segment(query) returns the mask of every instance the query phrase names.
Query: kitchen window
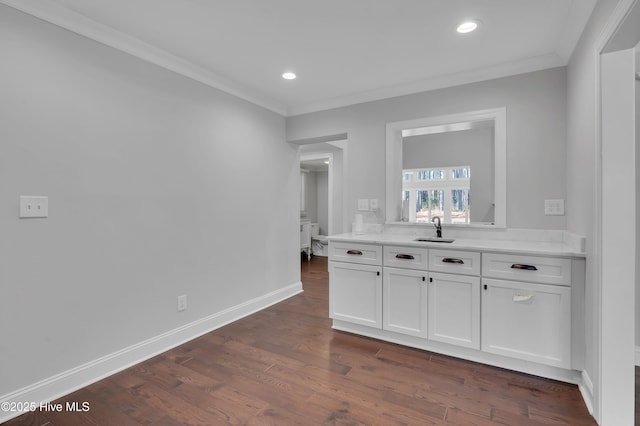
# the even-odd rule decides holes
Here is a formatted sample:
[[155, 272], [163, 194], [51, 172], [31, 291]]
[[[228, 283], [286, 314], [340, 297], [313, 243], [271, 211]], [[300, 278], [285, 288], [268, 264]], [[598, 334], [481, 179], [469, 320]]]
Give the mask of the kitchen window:
[[471, 175], [470, 166], [456, 166], [452, 167], [446, 167], [411, 169], [403, 170], [402, 189], [403, 211], [409, 216], [405, 218], [410, 222], [423, 223], [432, 222], [435, 217], [439, 217], [443, 223], [461, 223], [466, 224], [470, 223], [470, 181]]

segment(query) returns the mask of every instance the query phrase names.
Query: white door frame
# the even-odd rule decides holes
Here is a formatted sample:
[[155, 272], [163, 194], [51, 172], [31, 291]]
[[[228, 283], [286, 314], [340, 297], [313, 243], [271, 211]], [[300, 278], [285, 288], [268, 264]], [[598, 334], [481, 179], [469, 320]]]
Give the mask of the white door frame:
[[635, 341], [635, 255], [636, 223], [635, 200], [622, 199], [626, 215], [620, 215], [619, 204], [611, 202], [620, 192], [620, 184], [635, 194], [635, 131], [633, 74], [629, 68], [635, 66], [634, 54], [626, 50], [607, 52], [607, 46], [625, 25], [639, 25], [625, 20], [637, 4], [638, 0], [620, 0], [596, 45], [596, 157], [595, 161], [596, 181], [594, 233], [594, 257], [595, 284], [599, 289], [598, 324], [598, 385], [594, 390], [594, 416], [599, 423], [605, 425], [634, 425]]
[[600, 420], [602, 424], [634, 424], [635, 386], [635, 271], [636, 255], [635, 232], [635, 197], [628, 196], [635, 193], [635, 79], [630, 70], [635, 67], [635, 49], [629, 49], [601, 55], [601, 105], [602, 175], [601, 184], [602, 198], [600, 271], [601, 275], [600, 309], [601, 313], [600, 334]]

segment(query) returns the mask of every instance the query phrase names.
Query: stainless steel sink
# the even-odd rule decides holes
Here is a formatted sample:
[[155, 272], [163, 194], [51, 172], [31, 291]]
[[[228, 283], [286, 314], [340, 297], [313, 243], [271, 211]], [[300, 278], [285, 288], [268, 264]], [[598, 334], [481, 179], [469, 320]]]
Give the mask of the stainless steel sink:
[[421, 238], [417, 238], [413, 241], [424, 242], [428, 242], [447, 243], [451, 243], [455, 241], [454, 239], [441, 238], [433, 237], [419, 237]]

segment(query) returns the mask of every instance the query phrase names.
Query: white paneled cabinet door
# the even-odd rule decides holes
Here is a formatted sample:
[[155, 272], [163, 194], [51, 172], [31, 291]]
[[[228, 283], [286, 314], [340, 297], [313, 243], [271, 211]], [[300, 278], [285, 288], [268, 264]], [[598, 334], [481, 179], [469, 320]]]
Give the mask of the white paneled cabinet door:
[[376, 266], [342, 262], [329, 262], [330, 292], [330, 317], [334, 319], [368, 326], [380, 329], [382, 325], [382, 285], [381, 266]]
[[570, 368], [571, 332], [571, 287], [489, 279], [482, 279], [482, 350], [488, 352], [564, 368]]
[[417, 337], [427, 337], [427, 271], [385, 267], [383, 274], [383, 329]]
[[475, 349], [480, 349], [480, 278], [475, 276], [469, 276], [439, 273], [430, 273], [428, 289], [428, 339]]

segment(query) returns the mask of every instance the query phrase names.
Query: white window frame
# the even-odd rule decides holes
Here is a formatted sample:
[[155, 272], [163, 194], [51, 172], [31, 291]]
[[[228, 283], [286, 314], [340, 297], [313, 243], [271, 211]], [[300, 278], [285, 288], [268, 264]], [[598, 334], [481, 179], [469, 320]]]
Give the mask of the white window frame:
[[[443, 223], [452, 224], [452, 200], [451, 191], [456, 190], [465, 190], [468, 194], [470, 190], [470, 177], [464, 178], [455, 178], [453, 175], [453, 169], [465, 168], [470, 170], [470, 166], [449, 166], [445, 167], [438, 167], [407, 169], [403, 169], [402, 174], [402, 184], [403, 200], [405, 191], [409, 191], [409, 222], [417, 223], [417, 214], [415, 206], [417, 205], [417, 191], [427, 191], [440, 190], [444, 191], [444, 214]], [[443, 179], [430, 179], [420, 180], [415, 177], [418, 172], [429, 171], [439, 171], [441, 170], [445, 171], [445, 175]], [[464, 211], [464, 223], [470, 223], [470, 207]], [[432, 208], [428, 209], [428, 222], [432, 220], [431, 214]], [[403, 177], [408, 173], [409, 179], [405, 181]]]

